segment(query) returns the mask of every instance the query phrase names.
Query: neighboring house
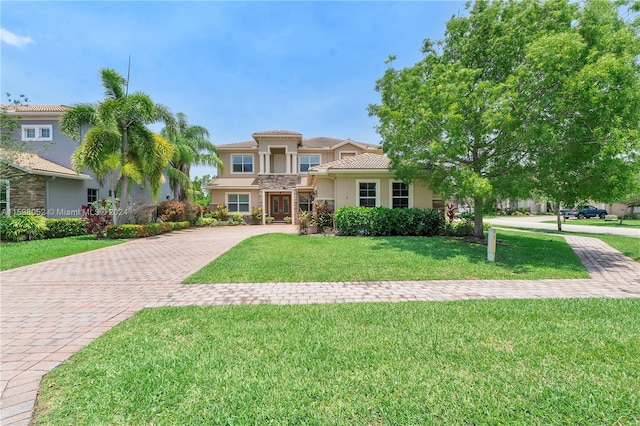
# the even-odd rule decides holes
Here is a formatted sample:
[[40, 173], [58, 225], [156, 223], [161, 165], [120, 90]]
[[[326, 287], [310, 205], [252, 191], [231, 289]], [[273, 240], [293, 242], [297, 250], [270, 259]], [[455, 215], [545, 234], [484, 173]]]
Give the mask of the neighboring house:
[[231, 213], [237, 212], [249, 217], [253, 208], [262, 208], [265, 216], [271, 216], [276, 221], [281, 221], [288, 216], [296, 222], [300, 211], [311, 211], [317, 202], [326, 202], [331, 210], [346, 206], [425, 207], [443, 209], [443, 203], [427, 188], [419, 184], [406, 185], [393, 179], [393, 174], [389, 169], [389, 162], [378, 145], [358, 142], [348, 139], [336, 139], [324, 137], [303, 138], [301, 133], [283, 130], [253, 133], [251, 141], [218, 145], [219, 155], [225, 166], [224, 171], [207, 185], [212, 197], [211, 205], [225, 204]]
[[[0, 176], [0, 209], [4, 214], [12, 212], [28, 212], [42, 214], [49, 218], [79, 216], [82, 205], [111, 196], [107, 181], [103, 187], [88, 171], [77, 173], [72, 168], [71, 157], [80, 143], [69, 138], [60, 131], [59, 122], [63, 114], [71, 108], [63, 105], [21, 105], [19, 106], [3, 106], [9, 115], [19, 118], [19, 125], [15, 138], [26, 146], [28, 152], [20, 153], [11, 153], [0, 149], [0, 158], [10, 166], [3, 168], [3, 176]], [[149, 189], [134, 184], [131, 191], [131, 200], [135, 202], [148, 203], [151, 199]], [[166, 184], [162, 190], [161, 200], [173, 195]]]

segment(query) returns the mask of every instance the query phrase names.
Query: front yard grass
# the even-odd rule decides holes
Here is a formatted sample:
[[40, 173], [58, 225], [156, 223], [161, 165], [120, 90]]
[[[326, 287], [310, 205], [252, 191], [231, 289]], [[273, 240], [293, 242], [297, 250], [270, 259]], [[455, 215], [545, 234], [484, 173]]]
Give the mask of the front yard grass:
[[499, 242], [495, 263], [487, 263], [487, 246], [467, 243], [451, 237], [327, 237], [321, 236], [305, 237], [287, 234], [269, 234], [253, 237], [242, 242], [187, 279], [184, 283], [202, 283], [309, 282], [423, 280], [520, 279], [573, 278], [588, 278], [587, 272], [566, 242], [561, 237], [504, 231], [498, 231]]
[[0, 245], [0, 270], [7, 270], [44, 261], [92, 250], [121, 243], [128, 240], [97, 240], [94, 235], [85, 235], [72, 237], [28, 241], [12, 243], [4, 243]]
[[500, 300], [323, 305], [160, 308], [144, 310], [99, 338], [48, 374], [42, 382], [33, 425], [103, 424], [118, 425], [220, 424], [257, 425], [262, 424], [349, 425], [506, 424], [546, 425], [551, 424], [638, 424], [640, 420], [640, 344], [640, 299], [555, 299], [546, 300]]

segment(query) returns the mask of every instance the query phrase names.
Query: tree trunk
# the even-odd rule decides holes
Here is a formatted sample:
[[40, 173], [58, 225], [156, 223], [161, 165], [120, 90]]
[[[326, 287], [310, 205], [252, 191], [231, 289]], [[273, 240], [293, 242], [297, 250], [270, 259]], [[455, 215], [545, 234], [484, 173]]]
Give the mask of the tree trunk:
[[484, 205], [483, 204], [483, 200], [479, 198], [474, 198], [474, 238], [482, 240], [484, 239], [483, 214]]
[[558, 231], [562, 231], [562, 224], [560, 208], [560, 202], [558, 201], [556, 201], [555, 206], [557, 218], [557, 221]]
[[[124, 173], [122, 173], [121, 182], [120, 203], [120, 207], [118, 212], [123, 214], [127, 211], [128, 207], [128, 176]], [[121, 151], [123, 172], [125, 166], [127, 162], [128, 150], [128, 132], [126, 129], [123, 131]], [[118, 221], [121, 223], [123, 221]]]

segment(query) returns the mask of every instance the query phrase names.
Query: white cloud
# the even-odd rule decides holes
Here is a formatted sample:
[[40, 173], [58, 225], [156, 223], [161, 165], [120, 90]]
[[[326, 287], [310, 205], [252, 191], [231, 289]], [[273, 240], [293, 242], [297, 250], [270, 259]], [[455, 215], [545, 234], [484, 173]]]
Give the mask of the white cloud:
[[0, 28], [0, 40], [3, 42], [13, 46], [22, 47], [30, 43], [36, 42], [31, 38], [17, 35], [3, 28]]

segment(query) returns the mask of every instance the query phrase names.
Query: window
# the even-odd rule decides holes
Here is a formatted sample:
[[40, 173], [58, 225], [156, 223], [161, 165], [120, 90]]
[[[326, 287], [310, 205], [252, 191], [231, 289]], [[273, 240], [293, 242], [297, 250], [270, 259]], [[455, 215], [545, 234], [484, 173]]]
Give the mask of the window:
[[356, 152], [348, 151], [344, 151], [346, 152], [340, 152], [339, 157], [341, 159], [349, 157], [352, 157], [356, 155]]
[[87, 201], [88, 203], [92, 203], [98, 200], [98, 189], [92, 188], [88, 188], [87, 191]]
[[249, 213], [249, 207], [250, 201], [249, 194], [227, 194], [227, 206], [230, 213], [240, 212], [241, 213]]
[[52, 125], [22, 125], [22, 141], [52, 141]]
[[0, 180], [0, 214], [4, 214], [8, 215], [10, 212], [10, 193], [9, 180]]
[[253, 173], [253, 155], [232, 155], [232, 173]]
[[409, 187], [402, 182], [392, 182], [392, 208], [409, 208]]
[[378, 204], [377, 200], [378, 198], [377, 187], [378, 189], [378, 182], [358, 182], [358, 205], [362, 207], [376, 207]]
[[299, 207], [300, 211], [312, 212], [313, 207], [311, 194], [305, 193], [300, 193], [299, 196]]
[[302, 174], [302, 172], [307, 172], [310, 167], [312, 167], [316, 166], [320, 164], [320, 155], [300, 155], [299, 158], [299, 170]]

